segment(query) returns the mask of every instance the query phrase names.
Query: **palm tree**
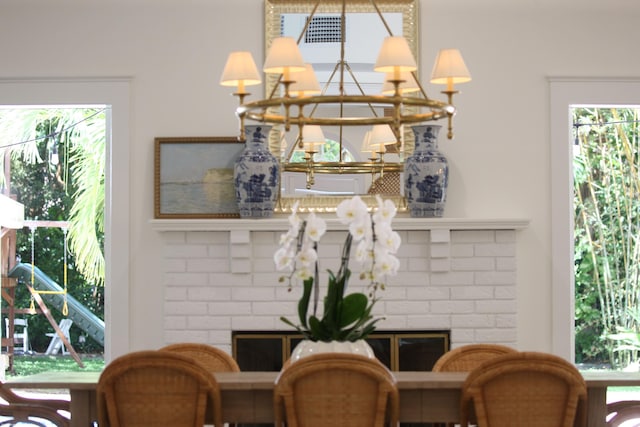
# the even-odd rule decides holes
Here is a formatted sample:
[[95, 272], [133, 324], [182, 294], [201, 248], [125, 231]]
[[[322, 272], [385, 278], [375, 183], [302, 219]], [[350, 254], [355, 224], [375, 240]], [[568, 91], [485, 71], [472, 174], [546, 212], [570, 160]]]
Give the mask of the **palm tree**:
[[66, 192], [71, 191], [72, 205], [69, 214], [69, 247], [75, 258], [76, 265], [79, 271], [88, 282], [104, 285], [105, 262], [102, 247], [102, 239], [104, 231], [105, 135], [105, 108], [56, 108], [21, 108], [0, 110], [0, 170], [4, 170], [6, 174], [0, 174], [0, 190], [5, 190], [11, 187], [7, 181], [10, 175], [7, 163], [10, 159], [32, 165], [49, 162], [56, 184], [64, 187]]

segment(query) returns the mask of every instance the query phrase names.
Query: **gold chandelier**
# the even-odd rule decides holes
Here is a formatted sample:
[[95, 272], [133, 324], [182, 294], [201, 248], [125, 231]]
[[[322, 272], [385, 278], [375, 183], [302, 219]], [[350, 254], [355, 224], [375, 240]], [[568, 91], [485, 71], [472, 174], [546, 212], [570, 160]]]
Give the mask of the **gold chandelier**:
[[[349, 0], [340, 0], [340, 55], [328, 81], [321, 89], [312, 66], [305, 62], [298, 47], [314, 19], [325, 2], [318, 0], [314, 5], [297, 40], [291, 37], [281, 36], [273, 39], [264, 63], [263, 72], [277, 76], [277, 83], [264, 99], [245, 103], [247, 86], [261, 83], [261, 78], [250, 52], [232, 52], [229, 56], [220, 81], [221, 85], [237, 87], [234, 95], [239, 98], [239, 106], [236, 111], [240, 124], [239, 140], [244, 140], [244, 127], [247, 120], [274, 125], [288, 133], [294, 125], [298, 128], [295, 144], [282, 148], [282, 171], [306, 173], [307, 190], [313, 186], [316, 173], [339, 174], [351, 174], [370, 173], [381, 177], [386, 172], [403, 172], [402, 156], [398, 161], [384, 161], [388, 152], [401, 153], [403, 149], [403, 126], [444, 119], [448, 120], [448, 139], [454, 138], [452, 120], [456, 110], [453, 105], [454, 85], [472, 80], [458, 49], [444, 49], [439, 52], [431, 76], [431, 83], [446, 84], [446, 89], [441, 92], [447, 96], [447, 101], [434, 100], [428, 97], [416, 74], [417, 64], [405, 37], [393, 35], [389, 25], [375, 0], [370, 0], [370, 8], [379, 18], [387, 33], [372, 70], [385, 74], [382, 92], [375, 94], [366, 94], [346, 58], [345, 47], [345, 29]], [[346, 161], [343, 157], [342, 129], [346, 126], [372, 126], [365, 135], [361, 151], [369, 153], [367, 161]], [[315, 159], [319, 149], [325, 141], [321, 126], [336, 126], [340, 128], [339, 161], [326, 161]], [[346, 75], [355, 83], [356, 93], [347, 93], [345, 82]], [[328, 86], [337, 75], [338, 93], [328, 93]], [[289, 161], [294, 151], [303, 151], [303, 161]], [[360, 115], [345, 114], [356, 109]]]

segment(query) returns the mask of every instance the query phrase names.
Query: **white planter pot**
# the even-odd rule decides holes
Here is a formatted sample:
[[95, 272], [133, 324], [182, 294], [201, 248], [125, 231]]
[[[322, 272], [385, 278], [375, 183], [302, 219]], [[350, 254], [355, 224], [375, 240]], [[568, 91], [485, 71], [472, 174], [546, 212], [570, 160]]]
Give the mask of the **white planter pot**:
[[315, 354], [328, 353], [332, 352], [337, 353], [343, 353], [358, 354], [370, 358], [376, 358], [373, 350], [365, 340], [360, 340], [353, 342], [344, 342], [338, 341], [326, 342], [303, 340], [296, 346], [291, 355], [290, 364], [302, 358]]

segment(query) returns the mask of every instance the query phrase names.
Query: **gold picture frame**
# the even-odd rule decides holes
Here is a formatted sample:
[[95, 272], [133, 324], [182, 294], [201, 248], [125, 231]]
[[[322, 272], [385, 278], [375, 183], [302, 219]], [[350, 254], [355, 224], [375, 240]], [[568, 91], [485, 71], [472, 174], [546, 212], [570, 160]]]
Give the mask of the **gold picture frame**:
[[244, 148], [244, 144], [238, 141], [236, 137], [156, 137], [154, 143], [154, 218], [159, 219], [236, 218], [240, 218], [235, 195], [235, 188], [233, 180], [233, 169], [235, 161]]

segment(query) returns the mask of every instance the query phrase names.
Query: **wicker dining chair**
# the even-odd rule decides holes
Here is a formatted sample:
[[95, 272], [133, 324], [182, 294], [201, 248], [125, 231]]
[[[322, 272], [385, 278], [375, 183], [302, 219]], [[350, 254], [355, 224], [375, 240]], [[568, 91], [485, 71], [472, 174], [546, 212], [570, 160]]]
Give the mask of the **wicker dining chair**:
[[517, 352], [513, 348], [497, 344], [469, 344], [451, 350], [445, 353], [437, 360], [432, 369], [435, 372], [468, 372], [474, 369], [481, 363], [491, 358], [502, 355]]
[[222, 420], [220, 390], [213, 374], [201, 365], [193, 362], [192, 357], [165, 351], [138, 351], [121, 356], [107, 365], [100, 376], [97, 388], [97, 402], [98, 422], [101, 427], [151, 426], [182, 427], [201, 427], [205, 422], [207, 412], [213, 419], [216, 427], [223, 426]]
[[478, 427], [505, 427], [509, 426], [534, 427], [547, 426], [570, 427], [586, 427], [586, 408], [587, 390], [585, 381], [575, 366], [566, 360], [551, 354], [535, 352], [517, 352], [488, 359], [470, 372], [462, 387], [461, 410], [461, 425], [467, 426], [472, 405], [474, 408]]
[[391, 372], [376, 359], [371, 359], [361, 355], [338, 353], [325, 353], [306, 357], [291, 364], [277, 376], [274, 392], [274, 409], [276, 426], [297, 427], [301, 426], [310, 427], [382, 427], [386, 425], [395, 427], [399, 425], [399, 394], [395, 380]]
[[240, 368], [234, 358], [222, 350], [207, 344], [195, 343], [176, 343], [165, 346], [159, 350], [164, 351], [169, 351], [189, 356], [197, 360], [208, 368], [212, 372], [239, 372]]
[[62, 415], [60, 411], [70, 412], [70, 402], [67, 400], [55, 399], [33, 398], [21, 396], [8, 389], [0, 381], [0, 397], [3, 401], [0, 405], [0, 415], [3, 418], [0, 425], [21, 425], [21, 423], [44, 427], [48, 426], [52, 423], [59, 427], [68, 427], [70, 424], [70, 419]]
[[640, 422], [640, 401], [618, 401], [616, 402], [611, 402], [607, 404], [607, 427], [617, 427], [625, 425], [629, 425], [629, 421], [635, 420], [637, 426]]

